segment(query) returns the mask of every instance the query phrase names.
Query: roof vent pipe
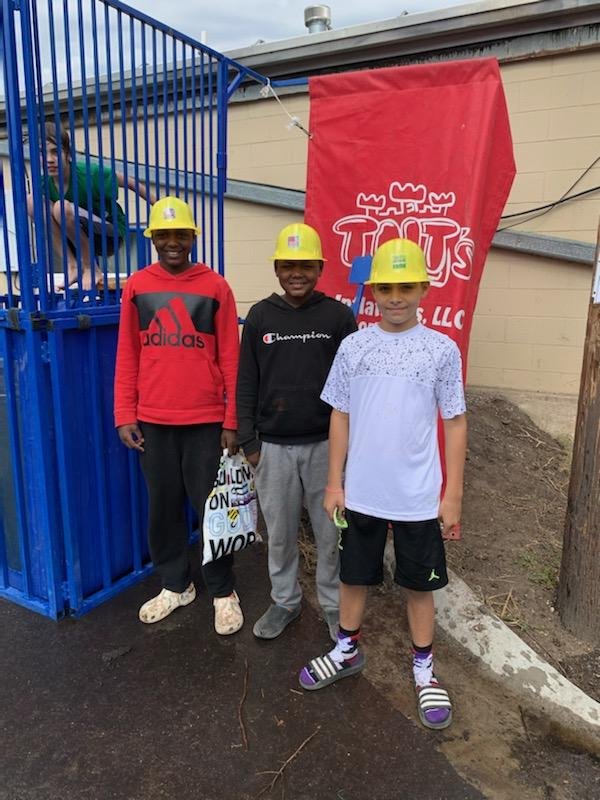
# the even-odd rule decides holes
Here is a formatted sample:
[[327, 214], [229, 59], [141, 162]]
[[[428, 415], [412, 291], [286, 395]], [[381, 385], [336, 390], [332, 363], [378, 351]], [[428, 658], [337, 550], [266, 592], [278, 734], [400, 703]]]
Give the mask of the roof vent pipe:
[[304, 16], [305, 25], [308, 29], [309, 33], [317, 33], [329, 30], [331, 29], [331, 10], [329, 6], [325, 5], [319, 5], [315, 6], [305, 7]]

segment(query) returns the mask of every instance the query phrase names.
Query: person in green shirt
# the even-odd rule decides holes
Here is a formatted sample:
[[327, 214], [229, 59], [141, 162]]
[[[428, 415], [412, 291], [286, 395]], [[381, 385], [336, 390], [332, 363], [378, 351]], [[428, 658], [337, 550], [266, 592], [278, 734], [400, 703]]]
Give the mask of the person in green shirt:
[[[62, 128], [58, 128], [51, 122], [45, 122], [46, 168], [42, 177], [43, 190], [50, 203], [52, 246], [59, 257], [63, 257], [63, 243], [66, 239], [67, 248], [66, 253], [68, 286], [78, 282], [77, 260], [79, 255], [82, 273], [82, 290], [89, 290], [96, 286], [102, 277], [97, 261], [99, 255], [112, 256], [126, 236], [127, 224], [123, 210], [117, 201], [119, 189], [127, 187], [153, 204], [156, 198], [132, 177], [126, 179], [124, 175], [109, 168], [73, 160], [69, 133]], [[27, 199], [28, 215], [33, 218], [33, 198], [30, 194]], [[64, 282], [58, 280], [54, 286], [58, 289], [64, 289]], [[89, 243], [93, 236], [93, 260]]]

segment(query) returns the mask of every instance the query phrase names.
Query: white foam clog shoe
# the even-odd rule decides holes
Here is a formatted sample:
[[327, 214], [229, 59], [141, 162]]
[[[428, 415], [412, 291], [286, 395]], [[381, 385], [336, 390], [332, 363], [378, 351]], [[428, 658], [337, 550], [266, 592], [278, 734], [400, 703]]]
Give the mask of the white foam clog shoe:
[[157, 622], [165, 618], [179, 607], [189, 605], [195, 598], [197, 594], [193, 582], [182, 592], [178, 593], [164, 588], [159, 594], [142, 605], [139, 611], [139, 619], [144, 623], [149, 624]]
[[222, 598], [214, 598], [213, 602], [215, 613], [215, 618], [214, 623], [216, 632], [221, 635], [227, 635], [232, 634], [240, 630], [244, 623], [244, 619], [237, 593], [234, 591], [230, 596]]

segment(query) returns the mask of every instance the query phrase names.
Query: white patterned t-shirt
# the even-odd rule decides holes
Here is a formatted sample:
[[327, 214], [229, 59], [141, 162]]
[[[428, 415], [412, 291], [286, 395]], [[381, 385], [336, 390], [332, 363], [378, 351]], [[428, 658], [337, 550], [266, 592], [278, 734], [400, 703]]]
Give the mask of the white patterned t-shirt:
[[345, 502], [349, 509], [388, 520], [417, 521], [436, 518], [438, 514], [442, 477], [437, 436], [438, 411], [445, 420], [466, 412], [460, 352], [456, 344], [446, 335], [418, 324], [409, 330], [398, 333], [385, 332], [378, 325], [370, 326], [348, 336], [341, 342], [320, 398], [339, 411], [349, 414], [349, 442], [345, 478]]

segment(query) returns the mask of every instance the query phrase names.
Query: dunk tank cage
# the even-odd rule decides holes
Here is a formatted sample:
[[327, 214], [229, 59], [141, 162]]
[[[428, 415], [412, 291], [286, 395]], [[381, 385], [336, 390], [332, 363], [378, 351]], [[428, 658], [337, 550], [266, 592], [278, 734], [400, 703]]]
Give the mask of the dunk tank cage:
[[[245, 78], [265, 83], [263, 77], [122, 3], [105, 0], [0, 0], [0, 415], [0, 596], [53, 618], [84, 613], [143, 577], [150, 568], [145, 535], [145, 490], [135, 457], [122, 447], [112, 425], [113, 381], [120, 296], [123, 283], [130, 271], [151, 261], [149, 242], [141, 237], [152, 198], [174, 193], [191, 204], [202, 231], [197, 257], [223, 274], [228, 99]], [[99, 185], [99, 219], [115, 219], [117, 201], [124, 211], [127, 229], [122, 242], [101, 223], [96, 238], [90, 237], [90, 260], [103, 273], [97, 289], [86, 286], [79, 225], [75, 226], [73, 247], [66, 241], [66, 202], [49, 203], [47, 122], [68, 130], [73, 160], [84, 173], [84, 182], [72, 186], [74, 208], [92, 206], [92, 173], [99, 167], [113, 175]], [[77, 280], [69, 287], [67, 255], [69, 249], [77, 255]], [[53, 182], [65, 187], [62, 163]]]

